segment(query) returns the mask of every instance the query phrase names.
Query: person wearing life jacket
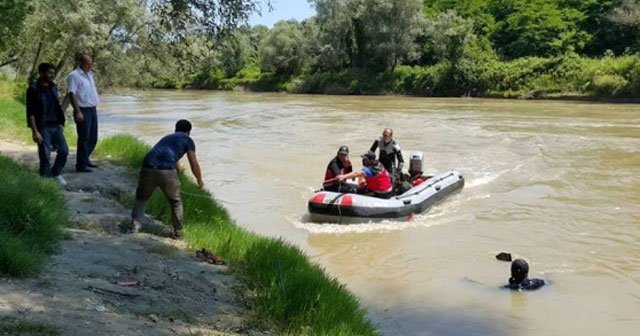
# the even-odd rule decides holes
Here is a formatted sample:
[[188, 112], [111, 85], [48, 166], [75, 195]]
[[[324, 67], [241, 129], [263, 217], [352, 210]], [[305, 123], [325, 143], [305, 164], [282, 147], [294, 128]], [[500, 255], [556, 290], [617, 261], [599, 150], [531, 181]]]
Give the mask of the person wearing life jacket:
[[355, 187], [346, 183], [339, 181], [336, 177], [342, 174], [352, 173], [352, 166], [349, 157], [349, 149], [345, 144], [338, 149], [337, 155], [328, 163], [324, 178], [323, 189], [327, 191], [330, 191], [346, 193], [354, 193], [357, 191]]
[[[374, 141], [370, 149], [370, 151], [375, 153], [376, 149], [380, 148], [379, 160], [388, 172], [393, 176], [397, 174], [401, 174], [404, 163], [404, 160], [399, 146], [393, 138], [393, 131], [390, 127], [383, 130], [382, 136]], [[397, 164], [395, 163], [397, 158]]]
[[541, 279], [529, 279], [528, 276], [529, 268], [528, 264], [525, 260], [521, 259], [517, 259], [512, 262], [511, 267], [511, 276], [508, 281], [510, 281], [508, 285], [503, 286], [503, 288], [507, 288], [513, 290], [535, 290], [545, 285], [545, 281]]
[[393, 187], [389, 174], [382, 164], [376, 159], [375, 153], [369, 151], [360, 157], [362, 157], [362, 163], [363, 167], [361, 171], [352, 172], [347, 174], [338, 175], [337, 177], [338, 181], [343, 181], [352, 178], [364, 179], [366, 186], [366, 192], [371, 193], [373, 196], [387, 199], [394, 196]]

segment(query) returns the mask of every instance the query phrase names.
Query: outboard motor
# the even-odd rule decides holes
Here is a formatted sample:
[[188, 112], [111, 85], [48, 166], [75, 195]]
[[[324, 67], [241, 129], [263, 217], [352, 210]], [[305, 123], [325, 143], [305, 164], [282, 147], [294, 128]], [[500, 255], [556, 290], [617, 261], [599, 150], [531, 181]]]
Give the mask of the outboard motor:
[[421, 184], [425, 179], [422, 175], [423, 173], [423, 151], [415, 151], [411, 153], [408, 174], [409, 172], [409, 181], [412, 187], [414, 187]]
[[423, 152], [421, 151], [413, 151], [411, 154], [410, 158], [410, 162], [409, 169], [408, 171], [411, 177], [420, 176], [423, 172]]

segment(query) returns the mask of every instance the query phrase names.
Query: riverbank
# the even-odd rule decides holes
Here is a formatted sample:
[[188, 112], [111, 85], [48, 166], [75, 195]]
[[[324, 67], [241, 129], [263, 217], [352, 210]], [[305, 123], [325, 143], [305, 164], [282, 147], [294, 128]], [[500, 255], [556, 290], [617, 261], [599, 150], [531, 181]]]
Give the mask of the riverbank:
[[229, 77], [217, 69], [205, 70], [190, 80], [170, 80], [154, 83], [157, 88], [185, 88], [317, 94], [360, 95], [404, 95], [424, 97], [466, 97], [579, 100], [617, 102], [640, 102], [640, 83], [636, 74], [640, 71], [640, 55], [606, 56], [599, 58], [588, 58], [569, 53], [558, 57], [526, 57], [508, 61], [501, 61], [494, 58], [465, 59], [454, 62], [447, 61], [427, 66], [399, 66], [393, 69], [378, 73], [365, 69], [352, 68], [333, 72], [303, 72], [297, 75], [281, 75], [261, 71], [259, 66], [251, 64], [237, 72], [235, 76]]
[[[0, 278], [0, 333], [14, 334], [19, 331], [31, 335], [75, 335], [88, 328], [95, 335], [147, 334], [160, 335], [193, 334], [248, 335], [271, 334], [257, 327], [257, 320], [247, 304], [241, 300], [240, 284], [225, 265], [213, 265], [198, 259], [187, 243], [157, 236], [171, 232], [161, 223], [152, 221], [145, 233], [133, 235], [121, 234], [129, 220], [129, 210], [116, 201], [130, 192], [135, 179], [124, 169], [100, 160], [101, 168], [90, 174], [66, 173], [67, 186], [63, 191], [54, 181], [44, 180], [32, 172], [37, 170], [36, 147], [0, 140], [0, 153], [25, 165], [10, 175], [5, 171], [2, 176], [11, 176], [12, 181], [20, 181], [18, 174], [27, 175], [32, 184], [22, 183], [22, 192], [12, 194], [16, 202], [22, 199], [32, 214], [42, 213], [44, 217], [55, 222], [48, 225], [65, 234], [63, 240], [55, 246], [49, 258], [39, 253], [39, 262], [27, 272], [6, 274], [4, 265], [2, 270], [5, 275], [20, 275], [22, 279]], [[39, 184], [48, 188], [48, 201], [37, 207], [33, 184]], [[34, 217], [33, 228], [44, 227], [43, 218]], [[41, 232], [39, 236], [55, 242], [55, 237]], [[14, 212], [24, 207], [17, 203], [13, 203]], [[7, 239], [2, 240], [3, 251], [7, 246]], [[56, 211], [65, 213], [52, 218]]]
[[[203, 311], [214, 312], [214, 308], [206, 308], [218, 297], [207, 294], [211, 287], [195, 272], [173, 272], [180, 264], [201, 263], [193, 259], [194, 251], [205, 248], [230, 265], [228, 269], [237, 281], [231, 281], [227, 291], [214, 286], [214, 291], [220, 291], [234, 299], [235, 305], [228, 301], [234, 317], [222, 323], [223, 329], [246, 334], [272, 330], [285, 334], [330, 335], [372, 335], [376, 333], [355, 297], [336, 280], [329, 278], [320, 266], [311, 262], [301, 250], [279, 239], [264, 238], [238, 227], [207, 191], [200, 190], [188, 177], [181, 175], [185, 222], [184, 245], [147, 235], [119, 235], [128, 222], [136, 180], [136, 171], [149, 147], [133, 137], [123, 135], [101, 140], [96, 152], [101, 167], [92, 174], [67, 174], [69, 185], [65, 195], [75, 226], [84, 232], [68, 231], [68, 237], [75, 238], [62, 243], [62, 253], [53, 257], [54, 269], [45, 267], [40, 277], [25, 282], [29, 287], [14, 287], [22, 285], [8, 280], [0, 286], [7, 293], [39, 293], [34, 297], [20, 297], [18, 301], [2, 303], [11, 314], [7, 316], [9, 324], [25, 315], [20, 302], [34, 302], [43, 314], [41, 321], [59, 321], [61, 330], [77, 330], [77, 321], [57, 319], [54, 313], [62, 295], [54, 294], [69, 287], [70, 293], [76, 293], [69, 303], [69, 311], [85, 311], [146, 316], [153, 323], [165, 316], [172, 324], [176, 314], [183, 319], [186, 329], [217, 323], [218, 314], [207, 314], [194, 325], [189, 323]], [[19, 159], [28, 160], [32, 171], [37, 158], [34, 146], [22, 147], [28, 140], [28, 132], [22, 123], [24, 107], [0, 93], [0, 106], [7, 106], [0, 122], [16, 140], [14, 151], [6, 142], [1, 146], [3, 154]], [[203, 286], [192, 296], [182, 293], [179, 286], [170, 288], [178, 297], [158, 293], [157, 283], [165, 284], [174, 281], [181, 282], [187, 278]], [[96, 259], [87, 258], [86, 262], [72, 267], [68, 263], [84, 251], [71, 248], [66, 244], [100, 244], [109, 245], [97, 250]], [[148, 204], [147, 212], [166, 223], [169, 219], [169, 209], [166, 201], [158, 190]], [[142, 259], [128, 260], [131, 253], [145, 254], [148, 249], [162, 255], [181, 255], [175, 264], [154, 260], [148, 254]], [[144, 297], [144, 290], [156, 295], [134, 306], [120, 301], [105, 301], [99, 297]], [[165, 275], [153, 281], [148, 281], [139, 273], [143, 265], [166, 265], [154, 270]], [[144, 223], [144, 232], [162, 236], [168, 226], [152, 219]], [[167, 312], [157, 311], [181, 302], [183, 294], [201, 302], [206, 306], [180, 306]], [[104, 256], [112, 254], [118, 264], [104, 269], [105, 274], [95, 274], [95, 265], [105, 263]], [[70, 275], [68, 279], [76, 279], [75, 283], [57, 282], [64, 271], [76, 268], [80, 273]], [[241, 315], [240, 325], [251, 326], [247, 332], [235, 328], [232, 322]], [[98, 325], [106, 335], [116, 331], [106, 322]], [[96, 303], [94, 311], [82, 304], [83, 298]], [[146, 329], [146, 324], [132, 324], [128, 330]], [[125, 245], [123, 254], [106, 252]], [[67, 247], [71, 252], [66, 263], [57, 258], [64, 258]], [[161, 245], [146, 241], [160, 239]], [[100, 282], [93, 285], [94, 278]]]

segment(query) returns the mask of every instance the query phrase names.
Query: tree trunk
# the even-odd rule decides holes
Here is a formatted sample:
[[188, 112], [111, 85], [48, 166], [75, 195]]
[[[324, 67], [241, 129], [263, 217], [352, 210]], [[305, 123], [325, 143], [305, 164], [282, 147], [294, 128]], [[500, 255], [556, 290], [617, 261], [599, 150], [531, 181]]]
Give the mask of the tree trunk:
[[43, 44], [42, 39], [40, 39], [36, 53], [36, 55], [35, 55], [29, 76], [27, 82], [31, 82], [31, 80], [36, 77], [34, 77], [36, 72], [36, 67], [39, 59]]
[[65, 64], [68, 57], [69, 51], [72, 48], [66, 48], [65, 51], [57, 63], [55, 68], [56, 74], [58, 74]]

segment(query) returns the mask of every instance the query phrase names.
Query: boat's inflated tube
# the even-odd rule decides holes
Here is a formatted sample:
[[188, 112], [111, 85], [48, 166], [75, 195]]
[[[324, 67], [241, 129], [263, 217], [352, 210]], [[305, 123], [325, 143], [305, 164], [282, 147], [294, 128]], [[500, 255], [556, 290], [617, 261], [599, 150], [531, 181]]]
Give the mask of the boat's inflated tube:
[[371, 196], [323, 191], [316, 192], [308, 202], [308, 208], [310, 215], [310, 220], [314, 222], [347, 223], [353, 223], [389, 219], [408, 219], [414, 214], [420, 214], [447, 196], [461, 189], [464, 185], [464, 179], [461, 173], [452, 170], [433, 176], [422, 183], [410, 189], [401, 195], [386, 199], [378, 198]]

